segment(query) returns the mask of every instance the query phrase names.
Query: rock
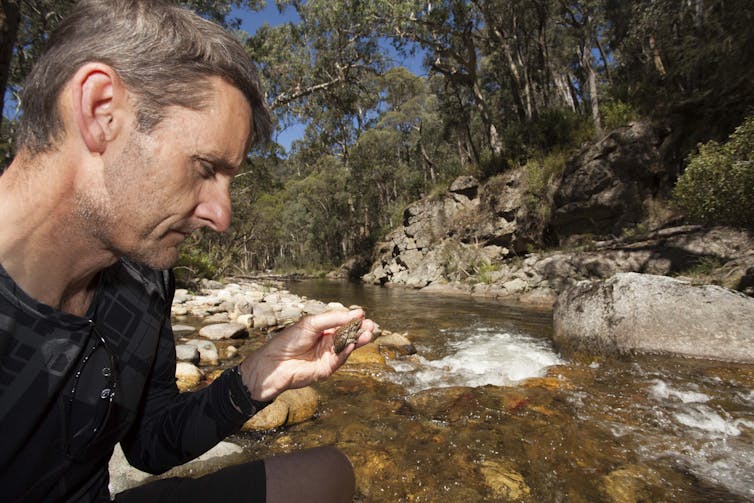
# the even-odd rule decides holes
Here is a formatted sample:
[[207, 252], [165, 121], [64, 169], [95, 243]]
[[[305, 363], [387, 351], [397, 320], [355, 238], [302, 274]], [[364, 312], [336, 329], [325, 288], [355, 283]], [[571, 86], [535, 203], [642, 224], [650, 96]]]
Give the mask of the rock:
[[194, 339], [187, 341], [186, 345], [194, 346], [199, 354], [199, 365], [214, 366], [219, 365], [219, 354], [217, 348], [213, 342], [205, 340]]
[[[197, 458], [185, 464], [174, 468], [168, 472], [166, 476], [188, 476], [192, 474], [209, 472], [223, 466], [229, 466], [237, 462], [233, 458], [242, 456], [243, 449], [239, 446], [230, 442], [222, 441]], [[125, 457], [120, 444], [117, 444], [110, 459], [108, 468], [110, 476], [109, 490], [113, 496], [121, 492], [143, 484], [146, 479], [152, 477], [150, 473], [143, 472], [131, 466]]]
[[[217, 324], [226, 323], [230, 321], [229, 316], [227, 312], [219, 312], [211, 315], [203, 319], [202, 323], [207, 325], [212, 324]], [[221, 304], [220, 308], [224, 309]]]
[[470, 176], [461, 176], [455, 179], [451, 184], [449, 188], [449, 192], [461, 194], [470, 199], [474, 199], [476, 197], [479, 183], [473, 176]]
[[226, 349], [226, 357], [227, 359], [231, 359], [235, 357], [238, 353], [238, 349], [234, 346], [228, 346]]
[[184, 302], [188, 300], [192, 297], [186, 289], [175, 289], [174, 295], [172, 303], [175, 304], [179, 304]]
[[386, 363], [384, 356], [380, 353], [377, 345], [373, 344], [367, 344], [357, 349], [350, 354], [347, 363], [356, 365], [369, 364], [385, 365]]
[[326, 304], [320, 301], [307, 299], [303, 305], [303, 312], [306, 314], [318, 314], [326, 310]]
[[311, 418], [316, 411], [319, 404], [319, 395], [313, 388], [309, 387], [297, 389], [290, 389], [285, 391], [279, 395], [276, 401], [281, 401], [288, 404], [289, 410], [286, 425], [290, 425], [303, 422]]
[[303, 422], [311, 418], [316, 411], [319, 403], [319, 395], [310, 387], [286, 390], [277, 397], [274, 402], [248, 420], [241, 429], [245, 431], [260, 431], [272, 429], [285, 425], [291, 425]]
[[490, 489], [496, 499], [501, 499], [505, 501], [527, 501], [530, 497], [531, 491], [523, 476], [511, 466], [507, 463], [490, 460], [481, 461], [480, 471], [486, 484]]
[[507, 294], [511, 295], [520, 293], [525, 291], [528, 287], [528, 283], [520, 278], [515, 278], [506, 282], [502, 285]]
[[189, 336], [196, 332], [196, 328], [192, 326], [183, 324], [176, 324], [172, 325], [172, 329], [174, 336], [178, 337], [182, 337]]
[[282, 307], [277, 315], [278, 323], [281, 324], [287, 324], [292, 323], [296, 321], [302, 316], [303, 306], [299, 304], [287, 304]]
[[245, 325], [248, 329], [253, 327], [253, 315], [251, 314], [242, 314], [237, 317], [235, 321], [238, 323]]
[[619, 468], [602, 477], [602, 484], [601, 491], [610, 503], [636, 503], [652, 500], [653, 495], [651, 490], [652, 486], [661, 486], [663, 482], [660, 477], [645, 466], [635, 465], [628, 466]]
[[201, 382], [203, 375], [200, 369], [191, 363], [183, 362], [176, 362], [176, 383], [180, 391], [186, 391], [194, 388]]
[[568, 160], [554, 196], [554, 210], [550, 225], [561, 243], [573, 234], [620, 235], [624, 228], [631, 227], [642, 220], [644, 209], [644, 202], [659, 191], [668, 188], [673, 180], [673, 176], [662, 163], [661, 145], [668, 132], [644, 122], [637, 122], [611, 132], [596, 143], [589, 145], [573, 158]]
[[180, 344], [176, 346], [176, 359], [179, 361], [189, 362], [194, 364], [199, 362], [200, 355], [198, 350], [196, 346], [188, 344]]
[[232, 310], [236, 317], [237, 318], [243, 315], [251, 315], [253, 312], [253, 301], [252, 301], [244, 296], [238, 296]]
[[347, 309], [342, 303], [338, 302], [331, 302], [326, 304], [325, 309], [326, 311], [335, 310], [347, 310]]
[[522, 303], [532, 307], [551, 308], [557, 300], [557, 293], [549, 287], [541, 287], [528, 291], [519, 297], [519, 301]]
[[399, 354], [404, 356], [416, 353], [416, 349], [409, 339], [403, 335], [397, 333], [384, 331], [386, 332], [381, 334], [374, 340], [374, 344], [380, 347], [384, 346], [396, 350]]
[[277, 319], [274, 312], [273, 306], [265, 302], [259, 303], [253, 305], [253, 329], [263, 330], [276, 325], [277, 323]]
[[284, 425], [287, 419], [289, 407], [287, 403], [282, 401], [277, 400], [272, 403], [246, 421], [242, 427], [242, 431], [262, 431], [274, 429]]
[[223, 284], [217, 281], [208, 279], [202, 278], [199, 283], [201, 288], [204, 290], [219, 290], [223, 288]]
[[583, 281], [561, 293], [554, 307], [553, 322], [555, 343], [561, 347], [589, 354], [633, 351], [672, 354], [682, 356], [749, 363], [754, 363], [754, 299], [724, 288], [712, 285], [694, 286], [687, 282], [667, 277], [633, 273], [620, 273], [605, 281]]
[[199, 335], [208, 339], [219, 340], [244, 337], [248, 335], [247, 327], [243, 324], [235, 322], [228, 323], [218, 323], [205, 326], [200, 329]]

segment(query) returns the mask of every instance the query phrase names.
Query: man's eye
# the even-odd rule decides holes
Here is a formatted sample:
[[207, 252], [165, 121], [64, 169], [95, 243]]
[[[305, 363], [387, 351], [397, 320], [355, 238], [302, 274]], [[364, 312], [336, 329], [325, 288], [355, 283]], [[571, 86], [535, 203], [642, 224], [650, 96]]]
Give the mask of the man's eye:
[[216, 169], [211, 163], [204, 161], [199, 161], [200, 169], [200, 173], [203, 178], [210, 178], [214, 177], [216, 173]]

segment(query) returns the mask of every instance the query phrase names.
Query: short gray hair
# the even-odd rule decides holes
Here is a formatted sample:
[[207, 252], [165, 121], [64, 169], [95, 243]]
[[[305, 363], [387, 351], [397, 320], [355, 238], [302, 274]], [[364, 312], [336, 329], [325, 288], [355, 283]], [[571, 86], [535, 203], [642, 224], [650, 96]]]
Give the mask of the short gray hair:
[[165, 107], [173, 106], [201, 110], [210, 90], [209, 78], [217, 75], [242, 91], [252, 110], [251, 130], [253, 143], [266, 143], [272, 134], [273, 122], [265, 103], [256, 68], [240, 42], [222, 28], [188, 10], [163, 0], [80, 0], [71, 12], [51, 34], [46, 48], [25, 81], [21, 97], [22, 116], [20, 120], [17, 139], [19, 146], [34, 154], [48, 150], [62, 138], [64, 131], [57, 103], [62, 88], [81, 66], [89, 62], [101, 62], [113, 68], [136, 98], [138, 128], [147, 133], [163, 119]]

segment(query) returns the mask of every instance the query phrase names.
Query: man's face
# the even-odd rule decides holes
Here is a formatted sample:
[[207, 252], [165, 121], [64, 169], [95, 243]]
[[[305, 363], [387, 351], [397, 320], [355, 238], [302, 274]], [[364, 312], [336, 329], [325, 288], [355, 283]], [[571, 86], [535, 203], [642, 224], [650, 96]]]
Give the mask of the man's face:
[[80, 210], [86, 212], [94, 236], [114, 253], [155, 268], [167, 268], [174, 264], [178, 256], [178, 247], [192, 231], [205, 226], [220, 232], [228, 228], [231, 215], [229, 188], [231, 181], [245, 157], [250, 130], [250, 106], [240, 91], [219, 78], [213, 78], [211, 95], [205, 108], [199, 111], [176, 107], [169, 108], [165, 117], [150, 134], [132, 130], [121, 148], [104, 164], [104, 193], [94, 198], [83, 198]]

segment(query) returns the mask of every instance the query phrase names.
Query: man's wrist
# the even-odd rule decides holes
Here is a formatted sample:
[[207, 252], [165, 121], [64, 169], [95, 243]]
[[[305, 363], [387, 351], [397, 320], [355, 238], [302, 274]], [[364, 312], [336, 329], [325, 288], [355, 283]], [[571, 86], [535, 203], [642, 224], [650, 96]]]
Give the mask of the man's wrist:
[[255, 400], [243, 380], [239, 366], [237, 365], [229, 369], [232, 376], [232, 382], [230, 392], [230, 397], [233, 404], [240, 412], [250, 417], [263, 409], [273, 401], [265, 401]]

